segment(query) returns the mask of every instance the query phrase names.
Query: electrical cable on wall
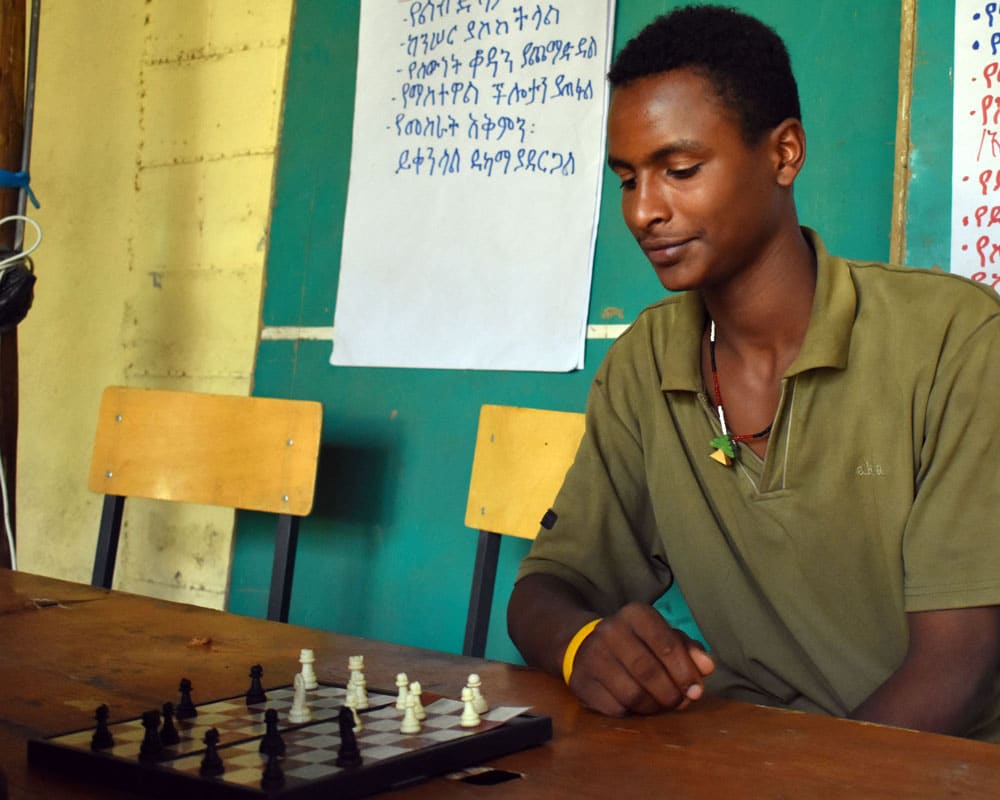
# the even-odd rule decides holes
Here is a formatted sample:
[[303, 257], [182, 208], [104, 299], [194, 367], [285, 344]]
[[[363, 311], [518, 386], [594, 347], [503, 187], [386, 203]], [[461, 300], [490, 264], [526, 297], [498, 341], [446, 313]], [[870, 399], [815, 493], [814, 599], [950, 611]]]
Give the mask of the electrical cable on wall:
[[[13, 267], [18, 263], [26, 260], [30, 262], [29, 256], [40, 245], [42, 238], [42, 231], [40, 225], [34, 220], [26, 216], [18, 214], [0, 218], [0, 226], [10, 222], [28, 223], [34, 228], [36, 236], [35, 240], [27, 250], [16, 252], [10, 255], [0, 259], [0, 274], [5, 273], [8, 269]], [[0, 327], [7, 325], [10, 321], [0, 319]]]
[[[24, 214], [29, 199], [35, 208], [41, 207], [30, 187], [29, 167], [33, 124], [40, 13], [41, 0], [32, 0], [27, 53], [22, 151], [20, 169], [15, 172], [0, 169], [0, 187], [18, 188], [17, 213], [0, 219], [0, 226], [10, 221], [17, 224], [13, 241], [13, 252], [2, 254], [0, 261], [0, 336], [15, 329], [28, 312], [33, 301], [35, 278], [33, 264], [29, 256], [40, 244], [42, 236], [39, 224]], [[16, 551], [7, 481], [7, 467], [0, 452], [0, 497], [2, 501], [4, 526], [10, 558], [11, 569], [17, 569]], [[23, 251], [24, 223], [30, 224], [36, 232], [35, 240], [27, 251]], [[16, 421], [13, 432], [16, 437]]]
[[3, 513], [4, 528], [10, 555], [10, 568], [17, 571], [16, 550], [12, 526], [10, 520], [6, 473], [3, 467], [3, 459], [0, 457], [0, 495], [2, 495]]
[[[26, 223], [33, 227], [36, 235], [35, 239], [27, 250], [0, 257], [0, 335], [14, 329], [26, 315], [32, 304], [35, 279], [33, 265], [30, 256], [42, 242], [41, 226], [35, 221], [23, 215], [11, 215], [0, 219], [0, 226], [12, 221], [22, 225]], [[6, 470], [0, 457], [0, 498], [2, 502], [4, 529], [9, 552], [11, 569], [17, 570], [16, 549], [10, 510]]]

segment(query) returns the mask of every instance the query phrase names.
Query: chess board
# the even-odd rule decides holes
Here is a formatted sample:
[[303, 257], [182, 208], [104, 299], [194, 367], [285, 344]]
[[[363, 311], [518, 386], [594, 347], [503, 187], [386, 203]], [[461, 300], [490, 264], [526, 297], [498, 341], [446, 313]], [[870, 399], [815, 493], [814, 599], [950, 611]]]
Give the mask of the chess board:
[[[369, 709], [359, 712], [362, 727], [355, 735], [362, 759], [360, 767], [346, 769], [335, 766], [340, 742], [338, 716], [346, 694], [342, 685], [323, 684], [307, 694], [312, 721], [296, 725], [286, 721], [294, 690], [288, 686], [267, 690], [267, 703], [247, 707], [244, 695], [197, 705], [198, 716], [174, 722], [181, 737], [177, 745], [165, 746], [154, 760], [138, 759], [145, 732], [139, 717], [108, 724], [115, 745], [102, 751], [91, 749], [92, 728], [28, 742], [29, 763], [106, 785], [129, 790], [148, 797], [220, 800], [228, 798], [355, 798], [473, 765], [547, 741], [553, 735], [550, 718], [528, 714], [524, 708], [503, 707], [490, 709], [476, 728], [461, 728], [462, 702], [426, 693], [423, 698], [427, 715], [418, 734], [406, 735], [399, 732], [403, 713], [395, 708], [396, 695], [369, 691]], [[286, 749], [279, 761], [284, 778], [281, 786], [265, 789], [261, 784], [266, 758], [258, 750], [265, 729], [264, 710], [275, 707], [279, 714], [279, 726]], [[220, 732], [218, 750], [225, 772], [212, 778], [200, 775], [200, 764], [205, 752], [204, 735], [211, 727]]]

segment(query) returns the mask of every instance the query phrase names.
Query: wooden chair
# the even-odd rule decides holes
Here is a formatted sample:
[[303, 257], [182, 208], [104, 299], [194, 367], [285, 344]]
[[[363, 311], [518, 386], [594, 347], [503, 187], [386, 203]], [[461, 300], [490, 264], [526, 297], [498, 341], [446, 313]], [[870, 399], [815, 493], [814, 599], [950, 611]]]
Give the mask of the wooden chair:
[[509, 406], [485, 405], [481, 407], [465, 520], [466, 526], [480, 530], [463, 649], [463, 655], [484, 657], [501, 536], [508, 535], [534, 540], [543, 516], [550, 507], [574, 458], [584, 430], [583, 413], [551, 411]]
[[108, 387], [102, 396], [88, 487], [105, 495], [92, 580], [92, 585], [111, 588], [125, 499], [129, 496], [221, 506], [276, 513], [278, 518], [267, 619], [287, 621], [299, 520], [312, 509], [323, 407], [318, 402], [115, 387]]

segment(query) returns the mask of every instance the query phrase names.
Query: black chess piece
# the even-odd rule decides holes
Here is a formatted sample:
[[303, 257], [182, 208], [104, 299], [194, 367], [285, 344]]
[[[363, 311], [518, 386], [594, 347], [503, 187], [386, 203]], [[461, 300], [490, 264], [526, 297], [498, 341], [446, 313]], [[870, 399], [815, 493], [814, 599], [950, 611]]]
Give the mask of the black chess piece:
[[163, 723], [160, 732], [160, 740], [163, 746], [171, 746], [179, 743], [180, 739], [179, 733], [174, 724], [174, 708], [172, 703], [168, 701], [163, 704], [162, 709]]
[[261, 665], [257, 664], [251, 667], [250, 672], [251, 683], [246, 695], [246, 702], [248, 706], [253, 705], [264, 704], [267, 700], [266, 695], [262, 687], [262, 681], [263, 669]]
[[279, 762], [279, 755], [273, 752], [268, 754], [266, 765], [262, 774], [261, 785], [263, 789], [267, 790], [274, 789], [281, 786], [284, 782], [284, 775]]
[[178, 720], [193, 718], [197, 716], [197, 710], [192, 701], [191, 695], [192, 685], [190, 679], [184, 678], [180, 681], [179, 692], [180, 690], [180, 701], [175, 711], [175, 715]]
[[204, 742], [206, 746], [205, 753], [200, 765], [199, 771], [201, 775], [207, 777], [220, 775], [225, 771], [224, 764], [218, 753], [217, 747], [220, 736], [217, 728], [211, 728], [204, 734]]
[[139, 756], [140, 760], [157, 760], [163, 748], [159, 733], [160, 719], [160, 713], [156, 709], [142, 713], [142, 725], [146, 732], [140, 747]]
[[266, 755], [274, 754], [281, 756], [285, 754], [285, 743], [278, 729], [278, 713], [276, 709], [270, 708], [265, 711], [265, 719], [266, 731], [261, 739], [258, 751]]
[[359, 767], [363, 760], [358, 747], [354, 730], [354, 716], [352, 710], [344, 705], [339, 712], [338, 721], [341, 742], [335, 764], [340, 767], [347, 769]]
[[113, 737], [108, 727], [108, 722], [109, 710], [107, 705], [102, 704], [95, 710], [95, 717], [97, 725], [91, 741], [91, 749], [97, 750], [110, 748], [114, 746], [114, 742]]

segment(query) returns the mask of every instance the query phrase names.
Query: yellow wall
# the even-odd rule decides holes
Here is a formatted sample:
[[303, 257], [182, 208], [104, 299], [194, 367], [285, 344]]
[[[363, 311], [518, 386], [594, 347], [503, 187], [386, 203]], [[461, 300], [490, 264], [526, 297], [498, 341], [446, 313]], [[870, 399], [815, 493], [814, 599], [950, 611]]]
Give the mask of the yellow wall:
[[[43, 226], [44, 242], [34, 257], [38, 279], [34, 307], [19, 329], [21, 385], [17, 497], [18, 565], [22, 570], [89, 582], [102, 499], [85, 488], [100, 392], [109, 383], [249, 395], [259, 327], [259, 312], [293, 0], [62, 0], [42, 3], [31, 184], [43, 207], [31, 214]], [[129, 500], [115, 588], [215, 607], [224, 605], [231, 551], [233, 512]]]

